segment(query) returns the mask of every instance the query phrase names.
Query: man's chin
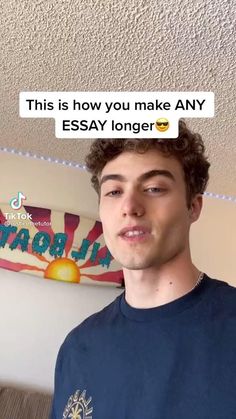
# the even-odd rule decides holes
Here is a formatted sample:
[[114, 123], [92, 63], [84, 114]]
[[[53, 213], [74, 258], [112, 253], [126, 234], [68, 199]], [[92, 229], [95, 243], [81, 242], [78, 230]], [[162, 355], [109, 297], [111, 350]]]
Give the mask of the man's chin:
[[125, 263], [120, 262], [123, 268], [129, 270], [144, 270], [153, 267], [154, 264], [146, 261], [138, 261], [126, 262], [128, 261], [124, 262]]
[[142, 270], [151, 268], [157, 265], [159, 258], [159, 256], [157, 259], [157, 255], [150, 252], [144, 252], [144, 248], [143, 250], [138, 252], [133, 249], [133, 250], [132, 254], [131, 252], [126, 254], [124, 253], [124, 249], [118, 253], [116, 248], [116, 252], [114, 252], [114, 258], [122, 267], [123, 268], [130, 270]]

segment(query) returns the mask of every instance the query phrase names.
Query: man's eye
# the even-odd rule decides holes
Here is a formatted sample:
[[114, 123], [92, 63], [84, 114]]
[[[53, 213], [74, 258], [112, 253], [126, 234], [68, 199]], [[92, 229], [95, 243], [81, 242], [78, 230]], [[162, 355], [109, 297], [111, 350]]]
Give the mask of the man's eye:
[[111, 191], [105, 194], [105, 196], [112, 196], [110, 197], [120, 195], [121, 192], [118, 190], [115, 190]]
[[153, 193], [156, 193], [163, 192], [165, 189], [157, 187], [152, 187], [145, 189], [145, 191]]

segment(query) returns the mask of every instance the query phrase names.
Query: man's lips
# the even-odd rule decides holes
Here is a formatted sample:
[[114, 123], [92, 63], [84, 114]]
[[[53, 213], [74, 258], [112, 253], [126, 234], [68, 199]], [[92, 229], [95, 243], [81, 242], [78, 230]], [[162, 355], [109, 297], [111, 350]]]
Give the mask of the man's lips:
[[150, 228], [149, 228], [142, 226], [128, 226], [122, 229], [121, 229], [118, 235], [123, 238], [139, 238], [146, 237], [151, 232]]

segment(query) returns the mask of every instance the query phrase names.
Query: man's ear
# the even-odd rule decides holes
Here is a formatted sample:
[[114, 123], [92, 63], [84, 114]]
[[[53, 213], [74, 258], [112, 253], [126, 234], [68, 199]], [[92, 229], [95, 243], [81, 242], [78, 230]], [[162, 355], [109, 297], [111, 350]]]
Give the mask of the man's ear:
[[196, 194], [192, 201], [190, 205], [189, 214], [191, 223], [197, 221], [201, 213], [203, 202], [203, 198], [202, 194]]

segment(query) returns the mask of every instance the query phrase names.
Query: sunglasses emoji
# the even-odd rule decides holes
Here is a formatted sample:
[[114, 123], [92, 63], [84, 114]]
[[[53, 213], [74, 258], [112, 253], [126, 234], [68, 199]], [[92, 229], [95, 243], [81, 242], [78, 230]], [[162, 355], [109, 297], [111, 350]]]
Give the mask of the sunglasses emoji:
[[156, 129], [161, 132], [164, 132], [168, 130], [169, 126], [169, 121], [165, 118], [160, 118], [156, 120], [155, 125]]

